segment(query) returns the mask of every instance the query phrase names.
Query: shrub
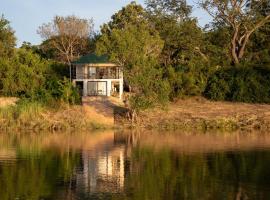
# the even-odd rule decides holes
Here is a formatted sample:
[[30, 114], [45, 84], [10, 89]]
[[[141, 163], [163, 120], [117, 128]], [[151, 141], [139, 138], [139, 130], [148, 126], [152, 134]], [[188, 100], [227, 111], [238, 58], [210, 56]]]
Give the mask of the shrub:
[[28, 98], [34, 95], [35, 92], [44, 84], [45, 78], [44, 74], [45, 74], [49, 66], [49, 62], [42, 60], [36, 55], [23, 49], [18, 49], [14, 56], [9, 59], [1, 59], [0, 64], [0, 86], [1, 94], [7, 96], [26, 97]]
[[50, 102], [54, 100], [61, 100], [68, 103], [75, 104], [80, 102], [79, 94], [76, 89], [72, 86], [71, 82], [63, 77], [66, 73], [65, 70], [67, 66], [60, 64], [54, 62], [41, 59], [39, 55], [35, 54], [30, 50], [22, 49], [18, 49], [13, 57], [0, 60], [0, 94], [4, 96], [11, 96], [30, 99], [35, 101], [46, 102]]
[[185, 65], [174, 66], [170, 66], [166, 68], [165, 77], [167, 77], [170, 84], [171, 90], [170, 97], [171, 99], [184, 96], [191, 96], [202, 95], [205, 89], [207, 82], [208, 77], [211, 75], [214, 68], [210, 67], [207, 63], [200, 60], [196, 61], [195, 62], [194, 60], [189, 63]]
[[169, 99], [170, 88], [167, 80], [162, 78], [163, 70], [159, 67], [153, 67], [152, 65], [148, 65], [148, 67], [145, 63], [145, 66], [140, 68], [139, 72], [135, 73], [133, 73], [134, 75], [128, 79], [133, 87], [134, 96], [133, 94], [130, 99], [130, 104], [132, 109], [137, 112], [157, 105], [166, 105]]
[[210, 99], [217, 100], [222, 100], [243, 102], [254, 103], [270, 103], [270, 69], [266, 67], [250, 66], [235, 66], [233, 67], [223, 68], [219, 70], [209, 79], [204, 95]]

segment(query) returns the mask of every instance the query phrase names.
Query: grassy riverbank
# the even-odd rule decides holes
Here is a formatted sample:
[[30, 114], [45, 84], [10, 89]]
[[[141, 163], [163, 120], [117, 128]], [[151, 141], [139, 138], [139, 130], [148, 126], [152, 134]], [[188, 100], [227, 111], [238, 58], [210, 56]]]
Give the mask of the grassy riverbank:
[[45, 104], [43, 103], [24, 100], [19, 100], [16, 104], [0, 107], [0, 129], [3, 130], [11, 129], [18, 130], [49, 130], [53, 131], [72, 130], [85, 130], [102, 129], [106, 127], [101, 124], [95, 123], [91, 121], [86, 117], [85, 112], [82, 106], [78, 105], [69, 105], [65, 103], [59, 101], [55, 101]]
[[[136, 124], [131, 124], [126, 118], [125, 112], [128, 111], [123, 107], [117, 106], [110, 104], [111, 107], [115, 106], [114, 109], [116, 114], [115, 118], [116, 122], [115, 128], [135, 128], [151, 130], [183, 130], [206, 131], [234, 131], [238, 130], [249, 131], [253, 130], [266, 131], [270, 129], [270, 105], [262, 104], [252, 104], [225, 102], [213, 102], [199, 97], [197, 98], [190, 98], [171, 103], [165, 108], [160, 108], [150, 109], [139, 114]], [[2, 99], [1, 102], [5, 102], [0, 108], [0, 130], [21, 130], [25, 131], [32, 130], [40, 131], [41, 130], [58, 131], [69, 130], [74, 131], [113, 128], [108, 126], [103, 119], [112, 118], [104, 109], [109, 109], [107, 101], [96, 100], [96, 105], [92, 102], [87, 105], [69, 105], [60, 101], [54, 101], [45, 104], [43, 103], [24, 100], [8, 99]], [[119, 115], [119, 111], [122, 111], [122, 116]], [[100, 106], [102, 102], [103, 107]]]
[[[212, 130], [231, 131], [241, 130], [245, 131], [254, 130], [267, 131], [270, 127], [270, 105], [262, 104], [252, 104], [228, 102], [213, 102], [200, 97], [195, 97], [193, 98], [183, 99], [169, 104], [166, 108], [157, 108], [145, 111], [140, 114], [137, 121], [133, 126], [146, 129], [173, 130], [193, 130], [208, 131]], [[132, 126], [128, 121], [120, 117], [118, 121], [119, 126]]]

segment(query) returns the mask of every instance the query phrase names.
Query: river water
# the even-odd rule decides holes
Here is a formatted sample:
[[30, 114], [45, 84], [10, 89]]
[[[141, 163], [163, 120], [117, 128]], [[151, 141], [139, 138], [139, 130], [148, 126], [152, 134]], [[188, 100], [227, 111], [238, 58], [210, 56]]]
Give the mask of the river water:
[[213, 133], [205, 134], [185, 133], [123, 132], [106, 131], [108, 132], [84, 133], [0, 133], [0, 200], [53, 200], [118, 199], [154, 200], [187, 199], [202, 200], [207, 199], [220, 200], [270, 199], [270, 135], [261, 133]]

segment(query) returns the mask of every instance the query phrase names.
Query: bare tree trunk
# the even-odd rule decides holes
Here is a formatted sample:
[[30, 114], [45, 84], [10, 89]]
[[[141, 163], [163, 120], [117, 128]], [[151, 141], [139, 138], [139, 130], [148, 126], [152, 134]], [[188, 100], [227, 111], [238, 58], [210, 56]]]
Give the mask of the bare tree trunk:
[[72, 71], [71, 67], [72, 68], [71, 60], [69, 56], [70, 55], [66, 55], [67, 65], [68, 63], [69, 69], [69, 74], [70, 82], [72, 82], [72, 74], [71, 69]]
[[233, 59], [234, 64], [239, 64], [239, 60], [237, 50], [238, 52], [237, 45], [237, 39], [239, 31], [239, 27], [237, 26], [236, 25], [233, 37], [231, 43], [231, 52]]
[[243, 57], [245, 52], [246, 46], [249, 40], [250, 35], [249, 37], [249, 35], [246, 35], [243, 43], [239, 52], [239, 53], [238, 57], [240, 61]]

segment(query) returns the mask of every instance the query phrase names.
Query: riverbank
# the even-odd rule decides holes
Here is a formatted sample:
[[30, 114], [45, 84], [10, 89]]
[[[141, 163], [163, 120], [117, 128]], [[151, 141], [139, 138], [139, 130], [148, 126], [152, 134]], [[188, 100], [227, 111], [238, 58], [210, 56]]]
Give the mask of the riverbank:
[[122, 117], [118, 117], [118, 124], [121, 126], [133, 126], [145, 129], [174, 130], [193, 130], [208, 131], [212, 130], [231, 131], [241, 130], [246, 131], [255, 130], [266, 131], [270, 129], [270, 105], [262, 104], [252, 104], [228, 102], [215, 102], [207, 100], [201, 97], [195, 97], [191, 98], [183, 99], [170, 104], [165, 108], [157, 108], [145, 111], [141, 113], [135, 125], [132, 125]]
[[[23, 100], [19, 100], [17, 103], [12, 102], [3, 106], [0, 106], [0, 130], [12, 130], [35, 131], [47, 130], [50, 131], [63, 131], [90, 130], [110, 128], [101, 122], [93, 121], [88, 117], [86, 112], [83, 106], [79, 105], [69, 105], [65, 103], [55, 101], [45, 104], [38, 102], [32, 102]], [[8, 102], [7, 98], [4, 100]]]
[[200, 97], [184, 99], [171, 103], [165, 108], [157, 108], [148, 110], [140, 113], [136, 123], [132, 124], [127, 120], [126, 115], [127, 110], [124, 105], [111, 99], [103, 97], [95, 98], [84, 98], [81, 105], [71, 105], [61, 102], [52, 102], [47, 105], [37, 102], [22, 101], [17, 99], [0, 99], [4, 103], [0, 105], [0, 130], [8, 130], [39, 131], [43, 130], [50, 131], [74, 131], [104, 129], [115, 129], [135, 128], [149, 130], [159, 130], [164, 131], [168, 130], [205, 131], [254, 131], [268, 131], [270, 128], [270, 105], [262, 104], [254, 104], [223, 102], [213, 102]]

